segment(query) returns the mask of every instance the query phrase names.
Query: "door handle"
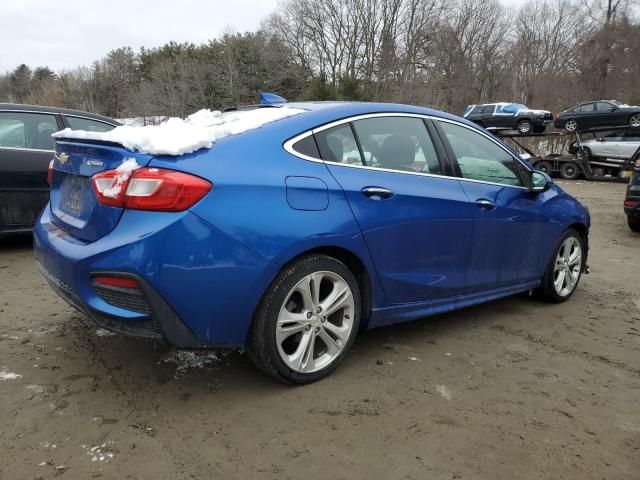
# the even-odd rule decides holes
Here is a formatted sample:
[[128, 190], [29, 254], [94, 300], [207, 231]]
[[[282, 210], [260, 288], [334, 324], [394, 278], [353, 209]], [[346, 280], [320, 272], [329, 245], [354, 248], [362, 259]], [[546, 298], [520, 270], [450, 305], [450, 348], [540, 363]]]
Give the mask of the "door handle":
[[390, 198], [394, 195], [394, 192], [388, 189], [380, 187], [366, 187], [361, 190], [363, 195], [373, 200], [382, 200]]
[[480, 199], [476, 201], [477, 206], [483, 209], [490, 210], [492, 210], [496, 208], [496, 204], [493, 202], [489, 200], [485, 199]]

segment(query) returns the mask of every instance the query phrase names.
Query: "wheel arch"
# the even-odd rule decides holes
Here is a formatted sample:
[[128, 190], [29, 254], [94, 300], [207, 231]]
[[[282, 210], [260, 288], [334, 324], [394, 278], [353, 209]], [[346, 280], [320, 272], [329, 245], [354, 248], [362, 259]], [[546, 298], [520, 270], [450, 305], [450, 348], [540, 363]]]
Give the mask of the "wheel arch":
[[327, 245], [323, 246], [317, 246], [303, 251], [299, 253], [282, 265], [281, 269], [283, 269], [305, 256], [312, 255], [326, 255], [334, 258], [346, 265], [356, 278], [360, 289], [361, 299], [361, 314], [360, 329], [366, 329], [367, 328], [371, 314], [373, 302], [373, 282], [372, 273], [360, 256], [345, 247], [332, 245]]

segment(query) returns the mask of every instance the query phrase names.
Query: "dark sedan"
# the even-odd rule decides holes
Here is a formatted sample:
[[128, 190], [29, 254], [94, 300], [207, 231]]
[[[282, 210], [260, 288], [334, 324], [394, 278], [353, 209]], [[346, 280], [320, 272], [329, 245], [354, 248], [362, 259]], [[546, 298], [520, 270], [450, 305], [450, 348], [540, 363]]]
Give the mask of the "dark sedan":
[[624, 211], [627, 217], [628, 225], [631, 230], [635, 232], [640, 232], [640, 148], [636, 153], [633, 168], [633, 172], [628, 185], [624, 202]]
[[601, 100], [582, 103], [570, 109], [564, 111], [555, 116], [554, 126], [561, 129], [563, 128], [570, 132], [600, 127], [629, 126], [640, 128], [640, 106], [632, 106], [613, 100]]
[[48, 107], [0, 103], [0, 235], [30, 231], [37, 216], [49, 199], [49, 187], [47, 181], [47, 171], [54, 152], [54, 141], [50, 134], [65, 128], [79, 129], [93, 131], [107, 131], [121, 124], [115, 120], [102, 116], [79, 111]]

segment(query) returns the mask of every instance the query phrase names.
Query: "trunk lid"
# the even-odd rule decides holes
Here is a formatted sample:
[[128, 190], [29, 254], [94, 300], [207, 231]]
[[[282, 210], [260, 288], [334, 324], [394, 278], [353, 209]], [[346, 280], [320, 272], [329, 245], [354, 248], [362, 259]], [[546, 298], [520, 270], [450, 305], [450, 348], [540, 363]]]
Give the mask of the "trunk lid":
[[132, 158], [141, 166], [146, 166], [154, 156], [132, 152], [119, 145], [105, 142], [75, 140], [71, 141], [63, 140], [56, 140], [56, 148], [50, 194], [50, 203], [53, 222], [59, 227], [74, 237], [86, 242], [93, 242], [106, 235], [114, 229], [121, 217], [123, 209], [99, 204], [91, 183], [91, 177], [99, 172], [117, 168], [126, 160]]

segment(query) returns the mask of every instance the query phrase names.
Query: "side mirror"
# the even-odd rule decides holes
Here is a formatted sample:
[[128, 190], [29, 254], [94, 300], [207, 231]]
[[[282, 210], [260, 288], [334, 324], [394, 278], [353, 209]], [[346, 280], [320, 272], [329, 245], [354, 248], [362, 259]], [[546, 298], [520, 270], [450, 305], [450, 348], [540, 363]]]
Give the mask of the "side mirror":
[[550, 177], [545, 172], [535, 170], [530, 173], [530, 179], [529, 192], [542, 192], [548, 189], [552, 181]]
[[616, 111], [617, 109], [617, 107], [613, 106], [611, 106], [607, 109], [611, 112]]

